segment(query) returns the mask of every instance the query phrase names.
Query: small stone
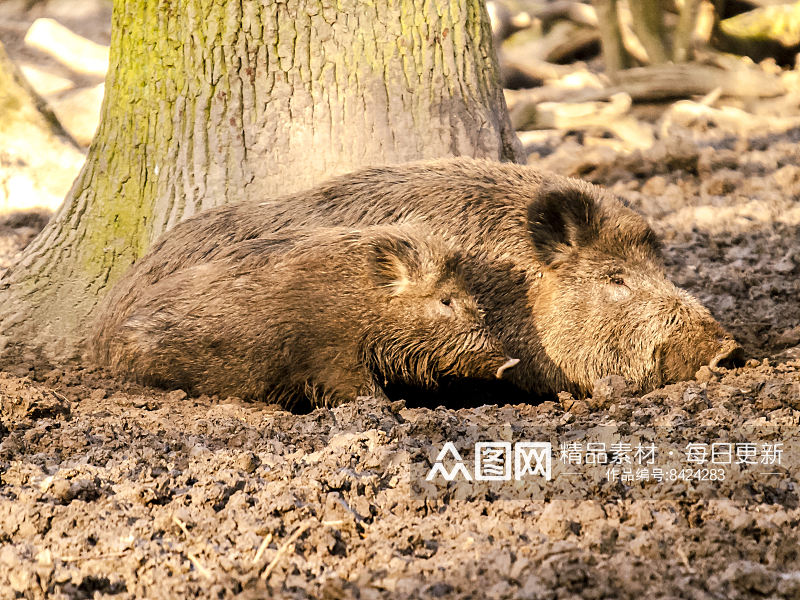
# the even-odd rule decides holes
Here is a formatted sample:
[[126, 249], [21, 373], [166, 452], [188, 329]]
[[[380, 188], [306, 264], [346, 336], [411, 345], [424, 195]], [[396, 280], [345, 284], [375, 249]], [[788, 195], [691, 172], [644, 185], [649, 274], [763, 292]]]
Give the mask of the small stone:
[[663, 194], [666, 188], [667, 183], [665, 177], [657, 175], [656, 176], [649, 178], [641, 188], [642, 193], [655, 196], [659, 196]]
[[557, 394], [559, 403], [564, 411], [568, 411], [572, 405], [575, 401], [575, 399], [570, 392], [562, 391]]
[[53, 560], [52, 553], [50, 549], [44, 549], [37, 553], [35, 557], [36, 560], [39, 565], [47, 566], [53, 564]]
[[138, 408], [150, 411], [151, 410], [155, 410], [159, 407], [159, 403], [153, 398], [146, 396], [136, 396], [131, 399], [131, 403], [134, 408]]
[[605, 523], [600, 526], [599, 532], [592, 545], [596, 550], [602, 553], [612, 553], [615, 547], [619, 536], [618, 529], [606, 523]]
[[189, 395], [183, 390], [179, 389], [170, 392], [166, 395], [168, 400], [178, 402], [184, 400]]
[[585, 500], [579, 504], [575, 512], [575, 516], [580, 523], [584, 524], [604, 519], [606, 515], [601, 504], [593, 500]]
[[246, 473], [253, 473], [260, 464], [259, 458], [252, 452], [245, 452], [238, 457], [235, 462], [235, 466]]
[[23, 567], [19, 567], [9, 572], [7, 576], [10, 584], [13, 590], [19, 593], [23, 593], [29, 588], [31, 580], [31, 572], [27, 569]]
[[45, 374], [45, 381], [49, 384], [57, 383], [61, 379], [63, 375], [63, 371], [59, 369], [52, 369]]
[[752, 593], [755, 592], [762, 596], [766, 596], [776, 589], [776, 576], [768, 570], [761, 564], [748, 561], [738, 561], [729, 565], [722, 577], [734, 585], [739, 591]]
[[542, 580], [538, 575], [530, 575], [526, 580], [523, 586], [517, 596], [525, 598], [533, 598], [545, 597], [552, 592], [547, 585]]
[[786, 329], [776, 336], [775, 342], [780, 345], [786, 347], [791, 347], [800, 344], [800, 325], [795, 327]]
[[20, 523], [16, 533], [20, 539], [30, 539], [34, 537], [39, 532], [35, 523], [33, 519], [26, 519]]
[[90, 395], [90, 400], [97, 402], [106, 398], [107, 396], [107, 389], [99, 388], [92, 391]]
[[709, 408], [710, 404], [707, 398], [705, 389], [697, 387], [688, 387], [684, 393], [682, 399], [682, 408], [691, 414]]
[[785, 598], [796, 598], [800, 597], [800, 577], [787, 577], [781, 579], [778, 584], [777, 590], [776, 590], [779, 596]]
[[5, 565], [10, 570], [16, 567], [20, 564], [20, 561], [16, 551], [12, 546], [4, 546], [0, 551], [0, 564]]
[[701, 188], [705, 194], [716, 196], [728, 195], [735, 191], [738, 183], [737, 179], [729, 177], [725, 172], [712, 177], [703, 183]]
[[80, 479], [76, 481], [73, 481], [68, 492], [68, 501], [79, 499], [87, 502], [95, 500], [101, 495], [101, 491], [98, 480], [94, 479]]
[[706, 365], [704, 365], [696, 372], [695, 377], [696, 380], [701, 383], [706, 383], [713, 380], [716, 380], [717, 378], [716, 374], [712, 371], [710, 367]]
[[616, 375], [612, 375], [596, 380], [593, 384], [593, 388], [591, 400], [591, 404], [593, 408], [602, 408], [619, 401], [625, 396], [631, 393], [630, 387], [623, 377]]
[[52, 493], [57, 499], [63, 503], [68, 503], [70, 499], [70, 491], [71, 485], [69, 481], [62, 479], [58, 479], [53, 482], [50, 488]]
[[746, 512], [742, 511], [736, 515], [732, 521], [730, 527], [732, 531], [742, 531], [751, 528], [755, 524], [755, 520], [753, 516]]
[[632, 405], [623, 402], [619, 402], [611, 405], [609, 408], [609, 415], [613, 418], [619, 421], [626, 421], [630, 420], [634, 410]]
[[778, 262], [773, 265], [773, 270], [784, 275], [792, 273], [796, 269], [797, 265], [794, 259], [794, 252], [790, 250], [787, 254], [782, 257]]
[[536, 415], [551, 415], [556, 412], [558, 405], [552, 401], [548, 400], [539, 404], [536, 408]]
[[558, 393], [559, 402], [563, 410], [577, 416], [583, 416], [589, 414], [590, 410], [587, 401], [584, 399], [575, 399], [570, 392], [563, 391]]
[[558, 392], [558, 402], [564, 410], [569, 410], [569, 408], [575, 401], [575, 396], [574, 396], [568, 392]]
[[39, 486], [41, 493], [45, 493], [48, 491], [54, 480], [54, 476], [50, 475], [43, 479]]
[[780, 382], [767, 382], [762, 389], [761, 389], [755, 402], [755, 407], [760, 410], [769, 411], [783, 407], [782, 398], [783, 384]]
[[571, 503], [556, 499], [549, 502], [545, 507], [537, 521], [537, 526], [540, 532], [554, 540], [562, 540], [567, 538], [571, 534], [577, 534], [580, 530], [580, 524], [571, 520], [566, 516], [572, 514], [574, 507]]
[[645, 529], [649, 528], [654, 522], [653, 514], [650, 508], [642, 501], [637, 501], [633, 503], [629, 512], [630, 520], [631, 524], [638, 528]]
[[586, 400], [582, 399], [577, 399], [572, 405], [568, 411], [577, 416], [584, 416], [590, 414], [590, 409], [588, 404]]

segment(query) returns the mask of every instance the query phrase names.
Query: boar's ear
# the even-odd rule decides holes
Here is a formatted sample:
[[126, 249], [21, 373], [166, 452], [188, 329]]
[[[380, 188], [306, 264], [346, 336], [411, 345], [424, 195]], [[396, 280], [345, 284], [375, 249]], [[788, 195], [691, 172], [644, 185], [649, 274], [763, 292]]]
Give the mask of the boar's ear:
[[369, 241], [368, 264], [372, 278], [377, 286], [385, 288], [392, 295], [400, 294], [406, 289], [414, 277], [419, 267], [419, 257], [418, 250], [411, 241], [389, 234], [377, 236]]
[[598, 213], [596, 201], [589, 190], [580, 189], [579, 184], [555, 185], [543, 184], [536, 198], [530, 202], [527, 209], [528, 229], [538, 258], [545, 264], [550, 264], [570, 249], [590, 244], [598, 235]]

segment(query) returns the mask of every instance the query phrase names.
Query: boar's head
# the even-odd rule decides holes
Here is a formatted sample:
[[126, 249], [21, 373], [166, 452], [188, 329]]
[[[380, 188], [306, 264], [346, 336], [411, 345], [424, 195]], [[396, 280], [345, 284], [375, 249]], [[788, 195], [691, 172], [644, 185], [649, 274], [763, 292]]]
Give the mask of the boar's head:
[[468, 290], [462, 271], [460, 255], [442, 239], [403, 226], [401, 236], [384, 230], [368, 240], [367, 262], [373, 288], [378, 290], [373, 317], [362, 344], [365, 362], [386, 382], [398, 382], [432, 387], [444, 376], [489, 379], [502, 376], [503, 372], [518, 362], [505, 354], [498, 340], [491, 335], [485, 325], [482, 311]]
[[544, 187], [528, 207], [528, 224], [535, 254], [541, 267], [533, 282], [530, 297], [536, 329], [543, 351], [552, 367], [553, 386], [581, 393], [591, 390], [594, 380], [610, 374], [620, 375], [644, 392], [670, 382], [691, 378], [699, 367], [707, 364], [729, 366], [741, 359], [741, 348], [696, 299], [670, 282], [665, 275], [658, 238], [643, 218], [598, 188], [574, 182], [567, 185]]

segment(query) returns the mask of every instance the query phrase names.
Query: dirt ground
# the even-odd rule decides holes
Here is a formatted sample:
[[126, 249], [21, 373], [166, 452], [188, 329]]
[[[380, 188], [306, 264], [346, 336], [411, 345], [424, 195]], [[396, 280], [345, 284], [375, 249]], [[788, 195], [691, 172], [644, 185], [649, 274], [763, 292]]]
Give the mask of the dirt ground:
[[[747, 133], [703, 119], [674, 126], [649, 151], [615, 152], [585, 132], [547, 132], [529, 142], [530, 164], [607, 185], [643, 213], [664, 239], [669, 277], [701, 299], [744, 346], [750, 359], [745, 368], [701, 370], [694, 379], [636, 397], [614, 378], [599, 382], [594, 397], [583, 401], [563, 394], [556, 403], [506, 405], [502, 396], [479, 408], [409, 408], [404, 401], [386, 402], [367, 399], [298, 416], [274, 406], [150, 389], [110, 378], [92, 369], [40, 372], [23, 363], [0, 375], [0, 598], [559, 598], [800, 598], [800, 209], [800, 128], [773, 127]], [[551, 442], [552, 479], [533, 476], [514, 481], [425, 480], [447, 442], [453, 442], [470, 474], [476, 442]], [[37, 214], [0, 217], [0, 273], [45, 222]], [[588, 443], [641, 445], [652, 441], [659, 451], [646, 476], [619, 445], [620, 465], [588, 465]], [[731, 444], [737, 454], [726, 464], [687, 460], [687, 445]], [[634, 479], [617, 478], [610, 467], [636, 471]], [[668, 106], [641, 108], [659, 120]], [[442, 461], [446, 471], [458, 464], [451, 453]]]
[[[596, 149], [567, 134], [557, 134], [532, 155], [532, 162], [608, 184], [645, 214], [663, 236], [670, 277], [701, 298], [748, 349], [749, 366], [729, 371], [702, 369], [696, 379], [634, 398], [616, 380], [604, 381], [590, 401], [568, 397], [538, 405], [505, 405], [502, 397], [484, 408], [407, 408], [404, 402], [362, 401], [298, 416], [275, 407], [140, 388], [91, 371], [38, 373], [24, 365], [0, 378], [0, 598], [203, 597], [705, 598], [800, 598], [800, 507], [798, 503], [800, 399], [800, 161], [797, 148], [800, 129], [713, 141], [704, 124], [679, 144], [671, 141], [642, 154], [599, 158]], [[783, 443], [779, 463], [726, 467], [724, 482], [695, 473], [688, 479], [615, 481], [599, 466], [570, 476], [556, 449], [565, 442], [648, 438], [679, 452], [688, 444], [745, 443], [764, 445]], [[445, 443], [452, 440], [469, 466], [476, 441], [544, 441], [555, 444], [553, 479], [521, 487], [511, 482], [424, 481]], [[41, 221], [17, 218], [1, 227], [5, 262], [12, 244], [22, 245]]]

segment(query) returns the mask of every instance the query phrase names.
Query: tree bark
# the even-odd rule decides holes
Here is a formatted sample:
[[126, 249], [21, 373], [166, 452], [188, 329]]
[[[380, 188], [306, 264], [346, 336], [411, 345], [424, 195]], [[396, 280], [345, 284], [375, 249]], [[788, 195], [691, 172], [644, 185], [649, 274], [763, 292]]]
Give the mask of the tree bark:
[[482, 0], [397, 0], [369, 3], [353, 0], [217, 1], [115, 0], [111, 54], [101, 121], [84, 167], [56, 217], [24, 253], [20, 262], [0, 281], [0, 351], [6, 361], [40, 359], [50, 362], [77, 357], [96, 302], [153, 240], [177, 222], [207, 207], [289, 193], [309, 187], [328, 177], [367, 165], [457, 154], [523, 162], [524, 152], [510, 125], [498, 77], [489, 22]]

